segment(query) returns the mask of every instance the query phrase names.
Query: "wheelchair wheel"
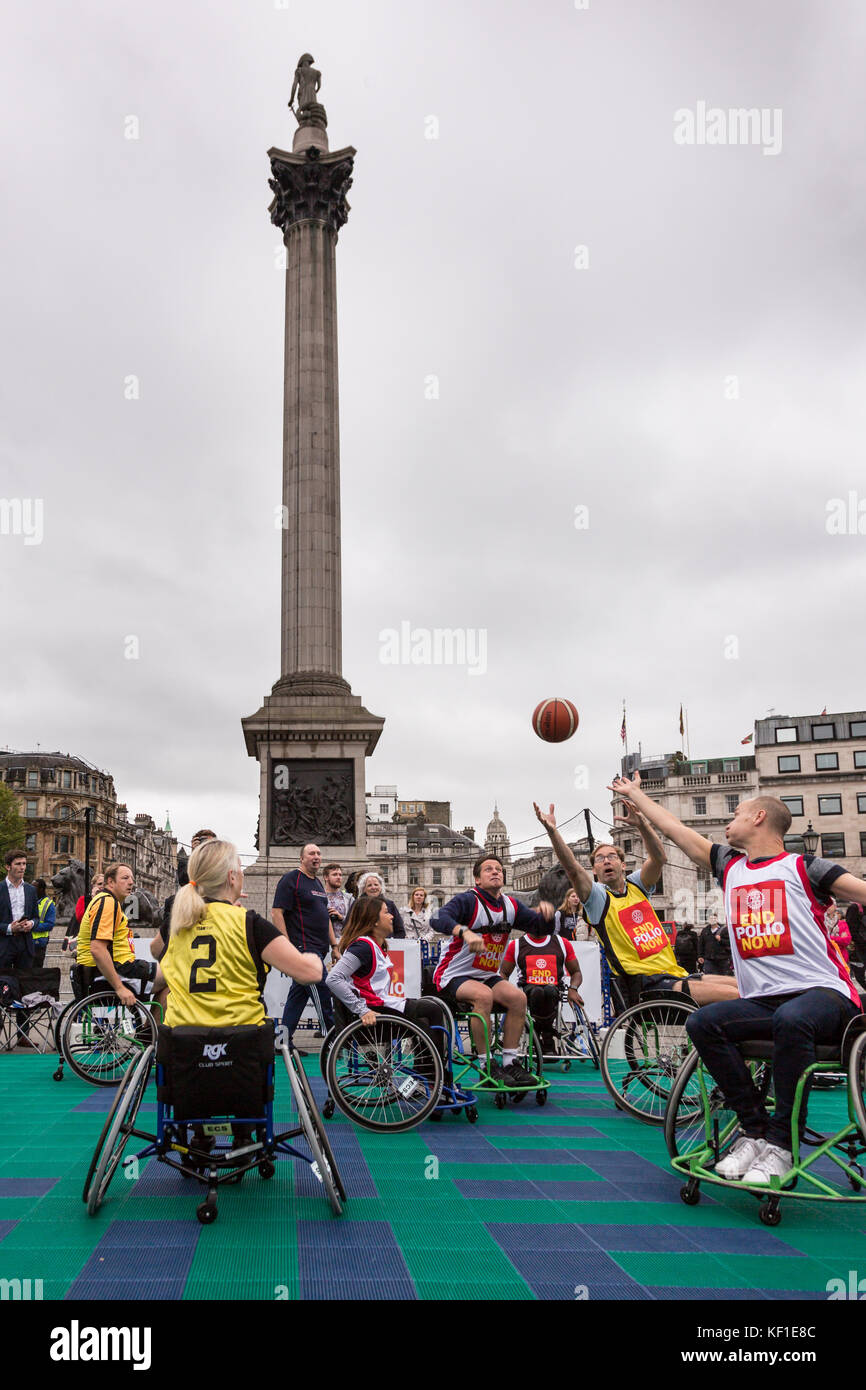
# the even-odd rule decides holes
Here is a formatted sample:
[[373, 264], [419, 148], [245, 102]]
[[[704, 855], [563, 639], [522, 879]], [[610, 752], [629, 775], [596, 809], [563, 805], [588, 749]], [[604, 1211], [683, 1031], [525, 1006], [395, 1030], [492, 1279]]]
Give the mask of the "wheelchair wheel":
[[94, 1215], [100, 1206], [132, 1133], [149, 1077], [155, 1049], [150, 1045], [127, 1073], [117, 1092], [114, 1103], [104, 1126], [90, 1165], [84, 1188], [83, 1197], [90, 1215]]
[[566, 1062], [566, 1069], [570, 1068], [571, 1059], [584, 1059], [588, 1056], [596, 1071], [600, 1067], [600, 1054], [593, 1029], [580, 1005], [570, 1005], [574, 1018], [569, 1030], [569, 1026], [561, 1008], [559, 1022], [559, 1049]]
[[853, 1105], [854, 1114], [864, 1143], [866, 1143], [866, 1032], [862, 1032], [856, 1037], [850, 1053], [848, 1067], [848, 1086]]
[[[664, 1138], [670, 1156], [686, 1158], [699, 1151], [717, 1146], [715, 1156], [707, 1161], [716, 1162], [740, 1135], [739, 1123], [736, 1114], [727, 1103], [721, 1090], [708, 1073], [703, 1073], [706, 1101], [702, 1097], [697, 1071], [699, 1060], [698, 1052], [692, 1051], [676, 1076], [664, 1118]], [[754, 1061], [751, 1065], [755, 1085], [762, 1100], [766, 1099], [772, 1076], [771, 1065]]]
[[282, 1052], [301, 1126], [312, 1154], [314, 1169], [321, 1181], [334, 1216], [342, 1215], [342, 1202], [334, 1172], [323, 1151], [319, 1139], [319, 1131], [312, 1118], [315, 1108], [311, 1111], [307, 1099], [307, 1095], [300, 1081], [298, 1073], [300, 1064], [290, 1055], [288, 1047], [283, 1046]]
[[332, 1028], [326, 1035], [322, 1043], [319, 1056], [320, 1072], [323, 1079], [327, 1085], [327, 1059], [333, 1042], [341, 1030], [338, 1028]]
[[[330, 1167], [340, 1197], [344, 1202], [348, 1200], [346, 1191], [324, 1126], [321, 1122], [321, 1117], [306, 1073], [300, 1060], [295, 1060], [295, 1070], [300, 1086], [306, 1098], [311, 1122], [316, 1130], [321, 1150]], [[333, 1102], [329, 1101], [331, 1105], [333, 1111]]]
[[138, 1000], [131, 1006], [122, 1005], [113, 991], [104, 991], [86, 997], [67, 1006], [59, 1018], [56, 1031], [57, 1046], [63, 1061], [83, 1080], [98, 1086], [116, 1086], [139, 1060], [149, 1046], [155, 1045], [157, 1032], [155, 1021], [149, 1008]]
[[674, 1080], [684, 1059], [693, 1051], [684, 1026], [695, 1006], [691, 1001], [641, 1001], [619, 1015], [605, 1034], [600, 1056], [601, 1073], [607, 1088], [617, 1105], [643, 1122], [658, 1125], [662, 1124]]
[[336, 1037], [330, 1049], [327, 1064], [327, 1088], [339, 1109], [357, 1124], [377, 1132], [399, 1132], [413, 1128], [427, 1118], [438, 1105], [443, 1083], [443, 1066], [438, 1050], [428, 1034], [416, 1024], [400, 1016], [380, 1015], [374, 1025], [365, 1025], [356, 1019]]

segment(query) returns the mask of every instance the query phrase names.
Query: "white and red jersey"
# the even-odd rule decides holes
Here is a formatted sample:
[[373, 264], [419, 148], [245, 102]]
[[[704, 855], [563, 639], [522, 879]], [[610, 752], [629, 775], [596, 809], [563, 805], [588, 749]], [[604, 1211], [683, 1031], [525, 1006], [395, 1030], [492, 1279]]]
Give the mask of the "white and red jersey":
[[474, 911], [466, 929], [483, 936], [483, 947], [477, 952], [470, 951], [460, 938], [452, 936], [442, 951], [439, 963], [434, 974], [434, 983], [440, 991], [456, 978], [471, 977], [482, 981], [498, 974], [505, 952], [511, 929], [515, 921], [518, 906], [514, 899], [503, 894], [496, 904], [482, 899], [476, 892]]
[[509, 941], [503, 960], [516, 965], [515, 984], [561, 986], [567, 971], [567, 963], [576, 960], [576, 955], [572, 942], [557, 934], [536, 938], [527, 933], [521, 939]]
[[370, 1010], [374, 1010], [383, 1006], [403, 1012], [405, 1008], [406, 998], [393, 992], [396, 979], [396, 968], [382, 949], [372, 937], [358, 937], [349, 949], [362, 942], [372, 949], [372, 965], [370, 971], [365, 974], [358, 972], [352, 976], [351, 980]]
[[799, 992], [816, 987], [832, 988], [860, 1006], [860, 997], [838, 948], [829, 936], [823, 921], [826, 907], [815, 894], [801, 855], [785, 853], [753, 865], [743, 853], [728, 860], [723, 875], [726, 917], [729, 925], [734, 969], [741, 997], [748, 998]]

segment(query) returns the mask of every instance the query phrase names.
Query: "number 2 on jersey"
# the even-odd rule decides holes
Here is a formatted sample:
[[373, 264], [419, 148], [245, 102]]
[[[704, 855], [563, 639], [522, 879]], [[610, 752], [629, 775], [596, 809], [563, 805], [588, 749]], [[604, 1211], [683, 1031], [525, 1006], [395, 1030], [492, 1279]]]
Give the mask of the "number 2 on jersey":
[[217, 983], [215, 978], [208, 980], [198, 980], [197, 973], [201, 970], [206, 970], [213, 966], [216, 960], [216, 938], [212, 935], [198, 935], [191, 944], [191, 951], [197, 951], [203, 948], [207, 953], [203, 959], [194, 962], [190, 971], [189, 988], [190, 993], [217, 992]]

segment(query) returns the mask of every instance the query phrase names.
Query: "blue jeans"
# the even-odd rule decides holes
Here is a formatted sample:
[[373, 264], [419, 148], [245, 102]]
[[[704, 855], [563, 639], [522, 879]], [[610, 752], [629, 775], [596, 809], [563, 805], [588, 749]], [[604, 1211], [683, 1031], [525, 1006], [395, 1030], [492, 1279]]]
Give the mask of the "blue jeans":
[[322, 961], [322, 983], [318, 986], [301, 984], [296, 981], [292, 983], [283, 1011], [282, 1022], [290, 1039], [298, 1023], [313, 989], [317, 990], [326, 1031], [333, 1027], [333, 998], [325, 982], [327, 973]]
[[[797, 1083], [804, 1070], [815, 1061], [815, 1046], [839, 1043], [847, 1023], [860, 1012], [856, 1005], [834, 989], [820, 987], [793, 994], [725, 1001], [705, 1005], [688, 1016], [685, 1029], [709, 1072], [718, 1084], [748, 1137], [760, 1137], [790, 1152], [792, 1142], [791, 1120]], [[737, 1047], [738, 1042], [772, 1040], [774, 1045], [773, 1069], [776, 1112], [770, 1116], [759, 1096], [748, 1067]], [[800, 1112], [800, 1128], [805, 1124], [805, 1105]]]

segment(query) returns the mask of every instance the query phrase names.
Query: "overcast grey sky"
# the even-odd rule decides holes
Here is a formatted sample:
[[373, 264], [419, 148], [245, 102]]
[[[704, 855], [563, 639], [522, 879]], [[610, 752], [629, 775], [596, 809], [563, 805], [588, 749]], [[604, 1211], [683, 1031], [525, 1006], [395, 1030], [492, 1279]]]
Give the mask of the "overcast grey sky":
[[[729, 755], [765, 712], [862, 709], [865, 659], [859, 639], [864, 536], [827, 534], [827, 501], [866, 491], [863, 462], [866, 305], [863, 82], [866, 7], [781, 0], [542, 1], [251, 3], [149, 3], [9, 8], [1, 71], [7, 202], [0, 230], [3, 257], [2, 496], [44, 500], [44, 542], [0, 535], [6, 658], [0, 738], [12, 748], [67, 749], [110, 771], [130, 811], [170, 812], [181, 839], [206, 822], [252, 851], [259, 770], [245, 752], [239, 718], [256, 710], [279, 673], [279, 531], [283, 289], [278, 232], [269, 224], [268, 147], [290, 148], [295, 122], [286, 107], [297, 57], [308, 49], [322, 72], [331, 148], [357, 148], [351, 216], [338, 241], [345, 674], [368, 708], [388, 720], [367, 780], [397, 783], [401, 796], [451, 799], [455, 824], [485, 829], [495, 797], [514, 840], [533, 835], [532, 796], [606, 813], [625, 695], [630, 745], [658, 752], [678, 746], [678, 705], [688, 707], [693, 756]], [[382, 664], [379, 633], [401, 625], [486, 630], [488, 671]], [[675, 112], [700, 106], [780, 111], [775, 154], [759, 144], [676, 144]], [[559, 693], [579, 706], [580, 731], [565, 745], [544, 746], [529, 728], [534, 704]], [[124, 379], [136, 375], [141, 399], [125, 400]], [[439, 377], [439, 399], [424, 397], [428, 376]]]

